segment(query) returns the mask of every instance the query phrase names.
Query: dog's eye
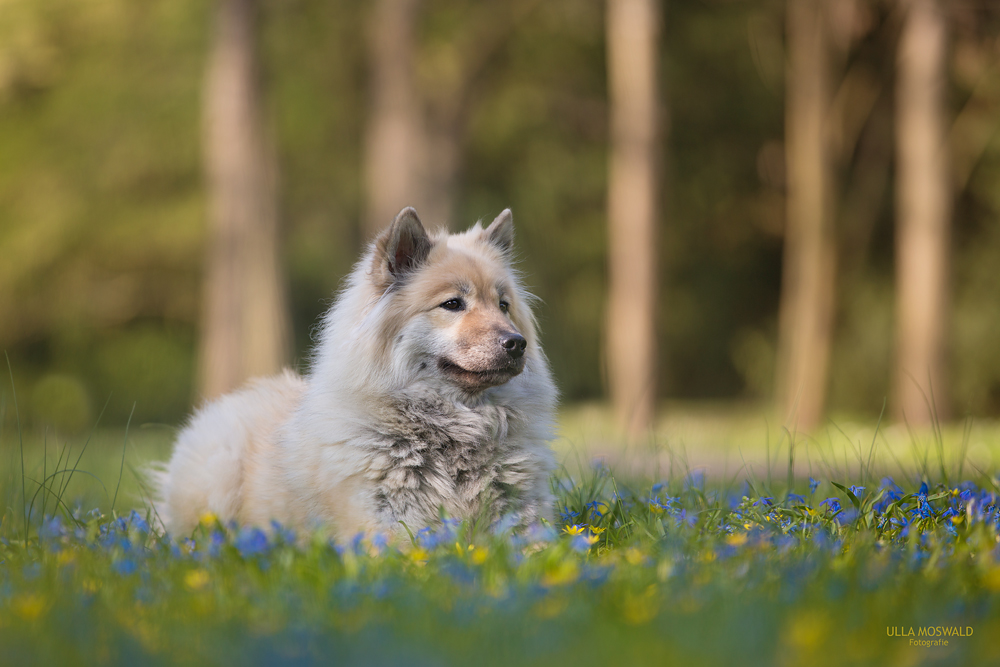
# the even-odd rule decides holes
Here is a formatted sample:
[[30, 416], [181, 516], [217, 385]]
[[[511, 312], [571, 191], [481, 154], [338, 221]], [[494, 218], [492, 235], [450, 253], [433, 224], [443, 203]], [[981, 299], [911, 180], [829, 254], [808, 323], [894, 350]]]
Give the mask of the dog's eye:
[[457, 298], [453, 298], [446, 301], [439, 306], [442, 308], [452, 311], [459, 311], [464, 309], [465, 305], [461, 299]]
[[509, 303], [506, 301], [500, 301], [499, 306], [500, 310], [504, 313], [508, 313], [509, 307]]

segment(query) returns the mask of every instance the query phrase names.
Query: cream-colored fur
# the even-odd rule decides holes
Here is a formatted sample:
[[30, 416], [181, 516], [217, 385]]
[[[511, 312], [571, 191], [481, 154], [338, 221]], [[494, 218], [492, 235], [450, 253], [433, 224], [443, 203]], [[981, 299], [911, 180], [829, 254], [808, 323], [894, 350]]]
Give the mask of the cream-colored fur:
[[551, 515], [552, 498], [547, 481], [554, 461], [547, 443], [551, 438], [556, 391], [538, 341], [529, 298], [509, 262], [513, 233], [510, 211], [504, 211], [486, 230], [477, 225], [463, 234], [427, 234], [412, 209], [404, 209], [359, 262], [325, 319], [309, 373], [302, 377], [287, 371], [275, 377], [253, 381], [247, 387], [204, 405], [179, 435], [172, 458], [158, 477], [158, 510], [167, 530], [176, 535], [188, 534], [205, 512], [244, 524], [267, 525], [273, 520], [294, 528], [330, 527], [341, 538], [363, 531], [399, 532], [401, 521], [414, 530], [436, 521], [442, 509], [451, 516], [493, 519], [515, 513], [523, 524]]

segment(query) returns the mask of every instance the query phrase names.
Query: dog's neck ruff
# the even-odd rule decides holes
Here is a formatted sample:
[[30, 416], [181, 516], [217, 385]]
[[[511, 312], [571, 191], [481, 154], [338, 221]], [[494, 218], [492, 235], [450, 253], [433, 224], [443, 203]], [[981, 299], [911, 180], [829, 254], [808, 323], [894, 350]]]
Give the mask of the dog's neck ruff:
[[381, 524], [389, 528], [402, 521], [414, 529], [437, 522], [442, 508], [449, 515], [460, 518], [485, 518], [493, 521], [506, 513], [518, 510], [515, 488], [526, 473], [519, 468], [525, 459], [518, 447], [511, 446], [510, 433], [518, 428], [524, 416], [519, 411], [509, 406], [482, 403], [473, 407], [453, 402], [435, 394], [419, 393], [392, 399], [370, 440], [370, 476], [375, 483], [375, 503]]

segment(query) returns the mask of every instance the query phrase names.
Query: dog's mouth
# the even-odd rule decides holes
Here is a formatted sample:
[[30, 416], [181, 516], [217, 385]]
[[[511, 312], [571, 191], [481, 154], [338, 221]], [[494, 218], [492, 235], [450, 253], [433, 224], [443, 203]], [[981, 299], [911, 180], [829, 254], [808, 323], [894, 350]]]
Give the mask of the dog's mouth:
[[443, 357], [438, 360], [438, 368], [457, 384], [467, 391], [480, 391], [487, 388], [503, 384], [521, 373], [524, 367], [523, 359], [514, 360], [506, 366], [476, 371], [467, 369]]

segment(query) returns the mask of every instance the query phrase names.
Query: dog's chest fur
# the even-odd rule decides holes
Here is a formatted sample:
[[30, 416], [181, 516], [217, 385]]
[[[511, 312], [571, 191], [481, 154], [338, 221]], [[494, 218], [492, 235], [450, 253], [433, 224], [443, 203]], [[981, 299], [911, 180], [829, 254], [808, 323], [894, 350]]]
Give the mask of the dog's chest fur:
[[523, 477], [520, 466], [524, 458], [515, 433], [524, 417], [515, 408], [486, 404], [470, 407], [448, 401], [438, 396], [404, 397], [388, 404], [369, 443], [370, 463], [368, 476], [374, 484], [374, 502], [379, 522], [387, 528], [395, 527], [400, 520], [411, 526], [423, 526], [437, 521], [441, 507], [450, 515], [474, 518], [496, 519], [508, 511], [519, 510], [516, 487]]

